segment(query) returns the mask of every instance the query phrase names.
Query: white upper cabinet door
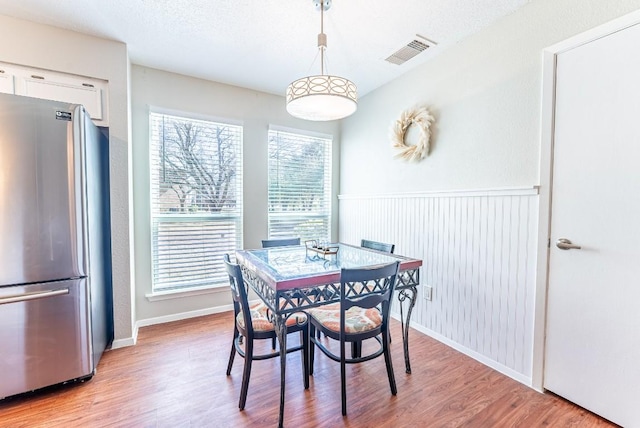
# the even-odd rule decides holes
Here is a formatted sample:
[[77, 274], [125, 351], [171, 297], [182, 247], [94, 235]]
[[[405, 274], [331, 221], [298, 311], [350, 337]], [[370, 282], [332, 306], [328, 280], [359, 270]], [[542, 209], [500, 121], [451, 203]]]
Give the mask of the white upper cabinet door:
[[14, 80], [14, 76], [10, 73], [0, 67], [0, 93], [14, 94], [15, 92]]
[[94, 85], [89, 83], [84, 83], [80, 85], [75, 85], [44, 78], [39, 75], [34, 75], [26, 78], [23, 78], [21, 82], [24, 95], [32, 97], [83, 105], [93, 120], [98, 121], [103, 120], [102, 91]]
[[9, 64], [0, 64], [0, 69], [5, 72], [0, 74], [0, 92], [11, 93], [37, 98], [83, 105], [95, 124], [101, 126], [108, 126], [107, 94], [108, 83], [102, 80], [44, 70], [35, 69]]

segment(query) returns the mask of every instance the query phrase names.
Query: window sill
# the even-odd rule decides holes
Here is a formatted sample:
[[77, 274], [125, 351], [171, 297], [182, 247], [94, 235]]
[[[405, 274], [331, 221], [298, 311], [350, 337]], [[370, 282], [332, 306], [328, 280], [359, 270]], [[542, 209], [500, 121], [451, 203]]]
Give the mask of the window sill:
[[152, 302], [189, 297], [194, 296], [224, 292], [228, 292], [229, 286], [225, 284], [223, 285], [201, 287], [195, 287], [187, 289], [179, 289], [156, 292], [149, 293], [145, 295], [148, 301]]

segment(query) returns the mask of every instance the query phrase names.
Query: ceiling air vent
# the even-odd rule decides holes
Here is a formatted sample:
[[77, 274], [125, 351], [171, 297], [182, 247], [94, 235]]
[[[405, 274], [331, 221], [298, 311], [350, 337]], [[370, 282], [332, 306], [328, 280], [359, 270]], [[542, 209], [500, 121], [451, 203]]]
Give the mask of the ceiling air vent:
[[414, 39], [398, 50], [385, 59], [392, 64], [400, 65], [424, 51], [436, 43], [426, 40], [422, 40]]

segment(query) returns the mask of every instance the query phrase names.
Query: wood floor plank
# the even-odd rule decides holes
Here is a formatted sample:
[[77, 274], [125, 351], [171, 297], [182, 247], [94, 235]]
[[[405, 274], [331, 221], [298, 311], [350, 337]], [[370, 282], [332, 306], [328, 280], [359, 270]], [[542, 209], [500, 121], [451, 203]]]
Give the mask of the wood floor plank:
[[[278, 421], [279, 389], [279, 360], [254, 361], [245, 411], [238, 411], [238, 405], [243, 359], [237, 355], [231, 376], [225, 374], [231, 343], [233, 317], [231, 312], [142, 328], [136, 346], [109, 351], [103, 357], [93, 379], [84, 383], [60, 386], [0, 401], [0, 428], [147, 427], [151, 428], [244, 427], [275, 427]], [[383, 358], [347, 367], [348, 416], [341, 416], [339, 364], [316, 352], [315, 370], [308, 391], [303, 388], [300, 353], [288, 354], [285, 425], [291, 427], [567, 427], [614, 427], [611, 423], [552, 394], [541, 394], [434, 340], [415, 331], [410, 332], [412, 375], [405, 374], [399, 322], [392, 323], [392, 353], [398, 391], [397, 396], [391, 396]], [[265, 341], [260, 349], [267, 350], [271, 341]], [[290, 342], [296, 343], [297, 337], [291, 336]]]

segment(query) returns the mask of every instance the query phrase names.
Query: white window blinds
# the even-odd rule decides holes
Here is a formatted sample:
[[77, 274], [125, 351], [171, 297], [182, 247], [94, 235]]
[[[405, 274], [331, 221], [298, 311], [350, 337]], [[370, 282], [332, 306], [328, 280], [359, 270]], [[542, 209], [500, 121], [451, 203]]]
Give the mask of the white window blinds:
[[332, 139], [323, 138], [272, 130], [270, 130], [268, 136], [268, 150], [269, 154], [268, 167], [268, 203], [269, 209], [268, 218], [269, 238], [300, 236], [302, 240], [311, 239], [330, 240], [331, 212], [331, 155]]
[[150, 113], [150, 155], [153, 291], [181, 288], [202, 287], [228, 283], [228, 279], [222, 261], [223, 253], [232, 253], [242, 245], [242, 126], [154, 113]]

